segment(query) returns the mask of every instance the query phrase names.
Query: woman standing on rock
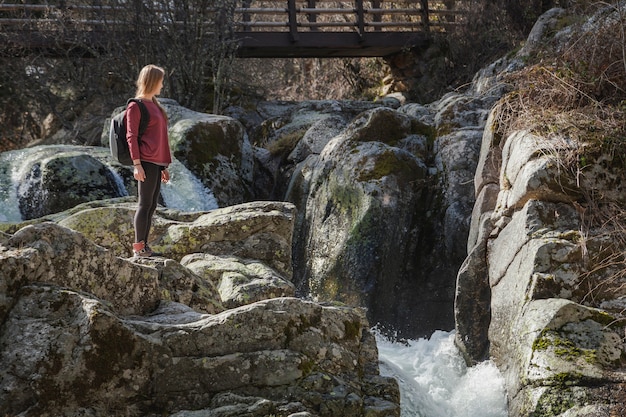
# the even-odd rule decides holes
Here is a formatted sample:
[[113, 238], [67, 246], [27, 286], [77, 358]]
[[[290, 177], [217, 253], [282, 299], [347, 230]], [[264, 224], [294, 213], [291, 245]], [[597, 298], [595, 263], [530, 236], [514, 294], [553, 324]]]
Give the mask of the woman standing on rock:
[[136, 83], [137, 89], [135, 98], [142, 101], [149, 113], [149, 122], [143, 133], [139, 139], [139, 129], [141, 114], [140, 105], [136, 102], [132, 101], [128, 104], [126, 116], [127, 139], [134, 167], [134, 177], [138, 182], [138, 207], [134, 218], [135, 240], [133, 247], [134, 256], [145, 257], [156, 255], [148, 245], [148, 237], [152, 222], [152, 218], [157, 207], [160, 193], [160, 183], [169, 181], [170, 176], [167, 168], [171, 162], [171, 154], [169, 146], [167, 125], [168, 119], [165, 111], [156, 98], [161, 93], [164, 77], [164, 70], [154, 65], [147, 65], [140, 72]]

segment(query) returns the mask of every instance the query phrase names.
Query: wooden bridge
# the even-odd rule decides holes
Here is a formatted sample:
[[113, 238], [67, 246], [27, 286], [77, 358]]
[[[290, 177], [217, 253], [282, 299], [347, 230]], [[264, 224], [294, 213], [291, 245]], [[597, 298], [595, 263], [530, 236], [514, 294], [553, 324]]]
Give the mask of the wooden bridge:
[[196, 31], [225, 24], [237, 43], [237, 54], [241, 57], [328, 57], [387, 56], [412, 47], [424, 45], [435, 33], [445, 33], [463, 22], [463, 6], [468, 0], [364, 0], [342, 1], [304, 0], [271, 1], [253, 0], [199, 0], [189, 9], [189, 2], [178, 4], [176, 0], [56, 0], [22, 0], [24, 3], [0, 3], [0, 55], [42, 53], [50, 55], [62, 54], [75, 50], [77, 54], [88, 54], [90, 50], [103, 49], [104, 43], [120, 36], [143, 24], [150, 24], [150, 31], [192, 28]]

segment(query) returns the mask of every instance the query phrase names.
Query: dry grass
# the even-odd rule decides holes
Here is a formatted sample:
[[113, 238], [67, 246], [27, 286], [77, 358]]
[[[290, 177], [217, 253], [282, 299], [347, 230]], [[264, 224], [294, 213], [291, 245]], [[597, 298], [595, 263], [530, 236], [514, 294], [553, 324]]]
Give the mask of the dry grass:
[[[544, 51], [539, 55], [551, 58], [538, 58], [523, 70], [508, 77], [507, 82], [513, 86], [512, 91], [497, 105], [496, 132], [506, 138], [511, 132], [522, 129], [529, 130], [549, 140], [565, 139], [574, 145], [571, 152], [558, 154], [560, 165], [580, 181], [595, 163], [617, 177], [617, 184], [626, 181], [626, 10], [622, 10], [616, 1], [613, 6], [607, 7], [603, 16], [598, 19], [593, 30], [585, 30], [581, 27], [576, 28], [571, 42], [560, 49], [558, 53]], [[581, 188], [583, 198], [575, 203], [581, 216], [581, 231], [585, 271], [580, 277], [580, 287], [587, 292], [582, 301], [587, 305], [598, 306], [604, 301], [626, 296], [626, 210], [623, 196], [594, 189], [586, 183]], [[620, 321], [626, 320], [626, 311], [616, 311]]]

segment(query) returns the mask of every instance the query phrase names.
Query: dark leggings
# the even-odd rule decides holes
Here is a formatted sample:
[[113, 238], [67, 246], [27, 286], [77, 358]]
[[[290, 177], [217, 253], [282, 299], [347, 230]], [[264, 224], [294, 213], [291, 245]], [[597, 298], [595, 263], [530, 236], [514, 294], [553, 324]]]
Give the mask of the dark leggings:
[[138, 207], [134, 217], [135, 241], [147, 243], [152, 222], [152, 218], [158, 204], [160, 192], [161, 176], [162, 166], [147, 162], [142, 162], [145, 174], [145, 181], [138, 181]]

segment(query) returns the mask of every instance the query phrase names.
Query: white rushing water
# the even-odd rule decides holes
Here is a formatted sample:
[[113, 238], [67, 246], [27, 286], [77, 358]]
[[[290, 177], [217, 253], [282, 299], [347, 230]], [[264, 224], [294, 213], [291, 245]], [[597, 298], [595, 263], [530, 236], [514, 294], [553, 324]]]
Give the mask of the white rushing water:
[[166, 207], [187, 211], [208, 211], [218, 208], [218, 204], [211, 190], [204, 186], [198, 178], [178, 160], [173, 160], [172, 164], [169, 166], [170, 180], [168, 184], [163, 184], [161, 188], [161, 194], [165, 203]]
[[488, 361], [468, 368], [454, 344], [454, 332], [437, 331], [428, 339], [410, 340], [406, 343], [392, 342], [377, 334], [381, 374], [393, 377], [399, 381], [401, 395], [401, 417], [507, 417], [506, 401], [503, 378], [494, 364]]
[[29, 155], [33, 154], [32, 158], [40, 156], [36, 149], [34, 150], [19, 150], [0, 153], [0, 222], [18, 222], [22, 220], [21, 214], [19, 208], [17, 189], [19, 183], [31, 166], [28, 160]]
[[[19, 207], [18, 185], [23, 182], [34, 162], [53, 154], [53, 146], [37, 147], [0, 153], [0, 222], [21, 222], [22, 218]], [[187, 211], [207, 211], [219, 208], [213, 193], [179, 161], [174, 160], [169, 168], [171, 178], [169, 183], [162, 186], [161, 193], [166, 207]], [[128, 195], [121, 177], [113, 168], [109, 170], [115, 180], [118, 194], [124, 196]], [[59, 150], [66, 150], [70, 147], [58, 146]], [[80, 147], [76, 148], [80, 151]]]

